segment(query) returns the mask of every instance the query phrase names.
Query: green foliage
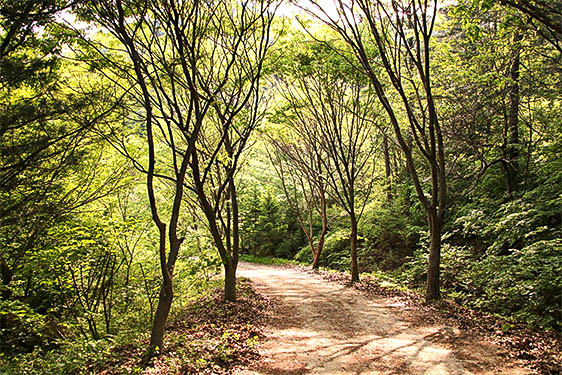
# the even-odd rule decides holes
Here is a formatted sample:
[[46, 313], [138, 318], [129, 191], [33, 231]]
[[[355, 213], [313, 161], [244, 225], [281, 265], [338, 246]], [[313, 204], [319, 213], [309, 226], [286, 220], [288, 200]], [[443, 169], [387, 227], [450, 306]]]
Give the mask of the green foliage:
[[[343, 271], [348, 270], [350, 265], [349, 232], [347, 229], [342, 228], [328, 233], [325, 239], [324, 247], [320, 259], [320, 266]], [[309, 247], [304, 245], [294, 257], [295, 260], [302, 263], [311, 264], [312, 262], [312, 255]]]
[[104, 340], [98, 341], [85, 340], [78, 338], [70, 342], [66, 342], [57, 349], [43, 349], [39, 347], [30, 353], [20, 354], [13, 357], [7, 357], [4, 355], [0, 355], [0, 374], [4, 375], [42, 375], [51, 374], [55, 375], [78, 374], [96, 374], [94, 367], [113, 358], [112, 352], [116, 346], [116, 342]]
[[294, 260], [287, 259], [283, 258], [278, 258], [266, 256], [256, 256], [248, 254], [243, 254], [240, 258], [241, 261], [246, 261], [246, 262], [263, 264], [272, 265], [297, 265], [301, 264], [308, 265], [309, 263], [305, 263]]
[[[138, 91], [122, 78], [110, 73], [111, 61], [101, 59], [95, 47], [55, 21], [68, 1], [0, 1], [0, 204], [0, 374], [50, 374], [95, 373], [103, 362], [124, 360], [111, 355], [115, 348], [142, 345], [155, 310], [161, 283], [157, 235], [146, 200], [146, 153], [143, 116], [134, 95], [121, 98], [122, 90]], [[449, 193], [441, 259], [441, 282], [446, 296], [466, 305], [543, 328], [562, 330], [562, 130], [560, 53], [536, 29], [529, 29], [524, 16], [494, 0], [459, 0], [438, 17], [431, 58], [434, 92], [447, 150], [446, 160]], [[379, 129], [389, 136], [391, 181], [383, 181], [381, 150], [367, 160], [374, 165], [364, 182], [375, 182], [359, 225], [359, 264], [362, 272], [372, 272], [403, 285], [422, 289], [426, 278], [429, 241], [424, 214], [389, 130], [376, 128], [370, 135], [374, 146], [379, 144]], [[256, 138], [254, 149], [241, 153], [250, 162], [235, 176], [239, 180], [240, 234], [244, 261], [279, 265], [312, 263], [312, 255], [295, 213], [291, 211], [270, 162], [264, 155], [263, 139]], [[310, 20], [311, 33], [325, 44], [294, 28], [286, 29], [264, 69], [271, 79], [268, 84], [300, 78], [364, 84], [364, 79], [350, 63], [355, 57], [333, 31]], [[189, 190], [177, 228], [183, 243], [174, 271], [174, 314], [198, 302], [222, 314], [221, 306], [202, 302], [221, 271], [221, 260]], [[214, 351], [198, 357], [206, 349], [185, 333], [171, 339], [178, 351], [173, 364], [202, 370], [238, 356], [229, 345], [244, 340], [243, 348], [253, 348], [257, 336], [243, 337], [227, 328], [216, 337]], [[328, 231], [319, 265], [343, 271], [349, 268], [349, 226], [343, 210], [331, 206]], [[302, 116], [300, 102], [293, 107], [273, 96], [275, 110], [268, 114], [267, 131], [286, 137], [287, 123]], [[518, 141], [509, 145], [510, 99], [514, 83], [519, 84]], [[170, 167], [169, 135], [156, 131], [155, 150], [159, 173]], [[171, 209], [172, 181], [157, 180], [155, 197], [164, 217]], [[189, 111], [169, 107], [160, 96], [159, 124]], [[197, 147], [213, 144], [221, 128], [212, 129], [197, 141]], [[506, 169], [517, 170], [511, 194], [506, 194]], [[92, 39], [113, 47], [120, 46], [102, 31]], [[127, 66], [120, 48], [112, 48], [107, 56]], [[226, 166], [234, 160], [221, 150], [213, 160]], [[515, 55], [521, 60], [518, 81], [510, 74]], [[369, 37], [365, 37], [370, 60], [379, 58]], [[240, 119], [233, 122], [234, 135], [248, 124]], [[422, 189], [428, 189], [429, 171], [421, 171]], [[211, 57], [203, 54], [200, 63], [202, 71], [208, 68]], [[120, 152], [128, 152], [138, 161], [130, 166]], [[232, 91], [240, 82], [227, 79], [225, 86]], [[407, 123], [406, 113], [398, 113], [400, 127]], [[210, 112], [229, 107], [227, 100]], [[392, 200], [382, 199], [390, 186]], [[402, 98], [387, 95], [392, 105]], [[91, 20], [94, 15], [83, 13], [82, 20]], [[315, 234], [321, 223], [313, 217]], [[218, 62], [213, 71], [223, 74]], [[248, 107], [239, 113], [250, 117]], [[129, 372], [142, 371], [136, 364]], [[413, 152], [416, 165], [421, 156]], [[107, 146], [108, 139], [119, 151]], [[382, 80], [383, 89], [392, 84]], [[377, 126], [385, 128], [384, 118]]]
[[414, 245], [418, 242], [420, 226], [416, 224], [416, 215], [411, 215], [408, 211], [408, 204], [402, 195], [397, 195], [390, 203], [384, 204], [377, 202], [367, 207], [358, 231], [365, 240], [362, 249], [361, 263], [363, 268], [368, 271], [375, 269], [388, 270], [396, 269], [406, 262], [407, 258], [413, 255]]
[[[466, 305], [522, 321], [535, 326], [560, 330], [562, 326], [560, 303], [562, 296], [562, 240], [561, 217], [562, 197], [559, 193], [562, 180], [559, 170], [545, 177], [535, 188], [512, 201], [486, 199], [478, 203], [468, 204], [460, 209], [456, 218], [445, 235], [445, 242], [442, 252], [442, 282], [446, 292], [450, 297]], [[415, 286], [422, 285], [425, 274], [425, 264], [427, 256], [427, 244], [421, 243], [411, 259], [403, 268], [399, 278]], [[543, 167], [549, 171], [554, 166], [550, 164]], [[551, 161], [556, 166], [560, 161]]]
[[562, 240], [558, 239], [535, 242], [518, 250], [514, 250], [508, 255], [489, 255], [480, 262], [471, 262], [467, 271], [473, 283], [472, 289], [480, 292], [470, 304], [480, 308], [507, 316], [511, 315], [518, 320], [543, 328], [562, 328], [562, 318], [559, 304], [562, 297]]
[[257, 256], [270, 256], [291, 259], [294, 253], [304, 242], [303, 235], [296, 218], [287, 205], [279, 198], [281, 194], [274, 194], [273, 189], [259, 190], [255, 186], [252, 191], [242, 194], [240, 198], [241, 214], [241, 223], [240, 227], [242, 252]]

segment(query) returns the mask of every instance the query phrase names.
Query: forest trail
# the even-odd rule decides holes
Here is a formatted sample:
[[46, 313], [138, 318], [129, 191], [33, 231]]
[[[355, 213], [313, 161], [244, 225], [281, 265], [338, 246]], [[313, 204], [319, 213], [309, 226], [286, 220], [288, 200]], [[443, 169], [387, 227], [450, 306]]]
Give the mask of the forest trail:
[[472, 338], [453, 327], [426, 324], [421, 312], [411, 310], [393, 298], [368, 298], [362, 292], [324, 279], [320, 276], [295, 269], [240, 262], [238, 276], [252, 279], [258, 292], [276, 299], [277, 304], [260, 350], [262, 357], [251, 369], [242, 371], [242, 375], [293, 375], [316, 374], [330, 375], [419, 374], [531, 374], [531, 372], [498, 355], [502, 349], [482, 339]]

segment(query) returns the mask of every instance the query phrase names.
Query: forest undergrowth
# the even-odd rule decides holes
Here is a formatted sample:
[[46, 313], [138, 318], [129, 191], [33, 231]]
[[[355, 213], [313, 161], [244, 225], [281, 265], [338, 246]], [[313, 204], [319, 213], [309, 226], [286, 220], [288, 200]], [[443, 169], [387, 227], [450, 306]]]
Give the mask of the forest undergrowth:
[[152, 374], [231, 374], [236, 368], [247, 366], [259, 358], [257, 347], [272, 301], [266, 297], [257, 293], [248, 279], [240, 279], [239, 284], [239, 294], [237, 302], [224, 302], [224, 293], [221, 288], [214, 288], [173, 315], [170, 322], [164, 350], [148, 364], [143, 364], [142, 355], [147, 343], [145, 342], [140, 345], [126, 345], [116, 349], [116, 358], [111, 362], [105, 363], [94, 372], [106, 375], [115, 375], [125, 373]]

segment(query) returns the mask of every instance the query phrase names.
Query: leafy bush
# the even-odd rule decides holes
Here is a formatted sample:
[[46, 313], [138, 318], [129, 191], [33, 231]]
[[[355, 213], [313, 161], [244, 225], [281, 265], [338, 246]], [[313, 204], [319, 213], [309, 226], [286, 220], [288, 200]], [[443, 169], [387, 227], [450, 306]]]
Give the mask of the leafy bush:
[[295, 216], [281, 197], [274, 194], [271, 189], [261, 190], [255, 188], [253, 191], [240, 195], [241, 216], [240, 231], [242, 252], [256, 256], [270, 256], [291, 259], [295, 253], [304, 243], [304, 235]]
[[29, 353], [21, 354], [11, 357], [0, 355], [0, 374], [4, 375], [41, 375], [50, 374], [55, 375], [78, 374], [92, 374], [96, 373], [95, 368], [98, 365], [113, 358], [112, 349], [116, 346], [113, 341], [103, 340], [98, 341], [90, 340], [83, 340], [78, 338], [73, 341], [64, 342], [56, 349], [47, 349], [39, 348]]
[[[560, 186], [560, 172], [553, 173], [540, 184], [518, 198], [508, 201], [488, 197], [476, 202], [464, 205], [457, 210], [457, 217], [450, 221], [448, 231], [443, 235], [444, 242], [442, 250], [442, 283], [445, 294], [466, 305], [545, 328], [562, 329], [562, 313], [560, 307], [562, 296], [562, 239], [561, 217], [562, 197], [554, 187]], [[413, 286], [422, 286], [425, 279], [428, 244], [422, 241], [410, 260], [402, 269], [399, 278]]]
[[[320, 266], [338, 270], [348, 270], [350, 266], [349, 234], [347, 230], [343, 229], [339, 229], [333, 232], [329, 232], [325, 239], [324, 247], [320, 257]], [[312, 254], [310, 249], [308, 246], [304, 246], [296, 254], [293, 259], [299, 262], [308, 264], [312, 264]]]
[[360, 262], [362, 270], [369, 272], [375, 269], [388, 270], [393, 270], [405, 263], [408, 257], [413, 256], [414, 244], [418, 241], [420, 227], [413, 224], [412, 215], [404, 215], [405, 204], [399, 196], [392, 201], [390, 205], [381, 205], [379, 201], [367, 207], [360, 223], [359, 228], [360, 236], [365, 240], [360, 253]]

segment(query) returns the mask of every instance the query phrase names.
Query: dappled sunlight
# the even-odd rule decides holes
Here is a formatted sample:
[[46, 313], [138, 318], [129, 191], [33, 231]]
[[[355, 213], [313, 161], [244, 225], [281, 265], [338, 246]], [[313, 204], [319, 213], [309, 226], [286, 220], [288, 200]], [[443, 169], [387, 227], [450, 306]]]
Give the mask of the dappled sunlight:
[[[462, 332], [454, 327], [432, 325], [401, 318], [399, 308], [407, 311], [405, 304], [390, 298], [369, 299], [359, 292], [346, 286], [325, 281], [321, 276], [309, 274], [293, 269], [243, 263], [240, 267], [240, 275], [254, 280], [261, 291], [278, 299], [280, 310], [275, 312], [273, 327], [267, 333], [267, 338], [261, 347], [262, 360], [243, 374], [263, 375], [286, 374], [321, 374], [328, 375], [351, 374], [373, 375], [380, 374], [422, 374], [426, 375], [487, 374], [497, 373], [493, 367], [487, 370], [485, 365], [479, 367], [479, 371], [473, 373], [474, 360], [469, 353], [463, 353], [463, 358], [472, 358], [468, 362], [470, 369], [466, 369], [458, 355], [459, 351], [455, 343], [463, 338]], [[469, 352], [479, 351], [481, 357], [492, 356], [493, 350], [477, 342], [473, 342]], [[524, 370], [512, 369], [514, 374], [526, 374]]]

